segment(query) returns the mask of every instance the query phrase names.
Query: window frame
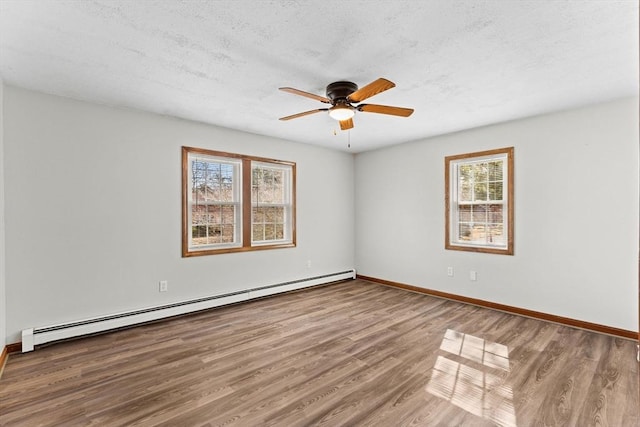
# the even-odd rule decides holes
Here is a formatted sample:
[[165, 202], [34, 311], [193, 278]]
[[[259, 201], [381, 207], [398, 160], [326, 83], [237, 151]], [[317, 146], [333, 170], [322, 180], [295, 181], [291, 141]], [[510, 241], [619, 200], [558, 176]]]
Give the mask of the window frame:
[[[292, 162], [199, 148], [182, 146], [182, 257], [187, 257], [239, 252], [295, 247], [296, 243], [296, 164]], [[237, 203], [239, 207], [235, 217], [239, 218], [235, 232], [239, 238], [239, 242], [213, 244], [203, 248], [197, 248], [191, 245], [192, 234], [191, 209], [192, 203], [191, 196], [192, 192], [191, 183], [191, 158], [198, 155], [231, 163], [238, 164], [239, 187], [234, 190], [238, 192], [240, 198]], [[252, 242], [252, 207], [252, 172], [254, 163], [281, 169], [288, 169], [288, 181], [287, 189], [289, 193], [288, 216], [285, 228], [284, 239], [256, 243]]]
[[[449, 156], [445, 157], [445, 249], [507, 255], [514, 255], [514, 147], [504, 148]], [[461, 243], [454, 238], [459, 223], [458, 210], [458, 200], [457, 196], [459, 193], [457, 168], [462, 164], [470, 164], [485, 160], [498, 159], [504, 159], [506, 167], [506, 174], [503, 174], [503, 184], [507, 188], [503, 188], [503, 224], [505, 221], [506, 243], [503, 247], [473, 243]], [[488, 200], [486, 204], [498, 204]]]

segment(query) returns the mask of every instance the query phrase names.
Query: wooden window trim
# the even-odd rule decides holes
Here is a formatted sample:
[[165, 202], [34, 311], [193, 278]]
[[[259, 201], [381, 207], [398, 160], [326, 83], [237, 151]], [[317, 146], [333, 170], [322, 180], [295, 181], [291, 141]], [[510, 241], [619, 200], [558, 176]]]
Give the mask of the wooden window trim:
[[[296, 164], [292, 162], [254, 156], [183, 146], [182, 153], [182, 257], [188, 257], [230, 253], [296, 247]], [[189, 236], [191, 225], [189, 221], [189, 178], [188, 174], [189, 168], [188, 160], [189, 154], [199, 154], [210, 156], [237, 159], [242, 160], [242, 187], [241, 191], [242, 225], [241, 246], [201, 250], [194, 251], [189, 249]], [[291, 168], [291, 242], [281, 243], [252, 245], [251, 226], [252, 203], [251, 198], [251, 184], [252, 172], [251, 165], [253, 161], [287, 166]]]
[[[445, 249], [452, 250], [486, 253], [508, 255], [514, 255], [514, 147], [504, 148], [463, 154], [445, 157]], [[507, 157], [507, 229], [507, 244], [505, 249], [477, 246], [464, 246], [451, 243], [451, 185], [455, 185], [451, 182], [450, 172], [451, 170], [451, 162], [488, 156], [500, 155], [505, 153]]]

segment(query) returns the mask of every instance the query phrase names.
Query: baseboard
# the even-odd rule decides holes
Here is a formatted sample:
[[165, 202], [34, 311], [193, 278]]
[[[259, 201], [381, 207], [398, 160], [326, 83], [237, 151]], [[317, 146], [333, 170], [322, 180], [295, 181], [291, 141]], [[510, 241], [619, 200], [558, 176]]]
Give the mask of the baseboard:
[[8, 355], [7, 347], [5, 346], [0, 354], [0, 378], [1, 380], [2, 376]]
[[9, 344], [4, 347], [0, 353], [0, 379], [1, 379], [8, 356], [10, 353], [19, 352], [21, 349], [21, 343], [12, 343], [14, 344]]
[[338, 281], [355, 279], [356, 273], [354, 269], [342, 271], [288, 281], [259, 287], [255, 287], [224, 294], [219, 294], [167, 304], [79, 320], [53, 325], [23, 329], [21, 337], [22, 339], [21, 352], [33, 351], [37, 345], [66, 340], [143, 324], [149, 322], [162, 320], [176, 316], [236, 303], [247, 301], [291, 291], [305, 289], [319, 285], [324, 285]]
[[22, 343], [20, 342], [16, 342], [18, 343], [14, 343], [6, 345], [6, 349], [8, 354], [14, 353], [16, 352], [20, 352], [22, 347]]
[[574, 319], [502, 304], [443, 292], [377, 278], [358, 274], [357, 278], [367, 281], [411, 291], [437, 297], [496, 310], [528, 317], [536, 319], [560, 324], [615, 336], [634, 340], [638, 340], [638, 332], [582, 321]]

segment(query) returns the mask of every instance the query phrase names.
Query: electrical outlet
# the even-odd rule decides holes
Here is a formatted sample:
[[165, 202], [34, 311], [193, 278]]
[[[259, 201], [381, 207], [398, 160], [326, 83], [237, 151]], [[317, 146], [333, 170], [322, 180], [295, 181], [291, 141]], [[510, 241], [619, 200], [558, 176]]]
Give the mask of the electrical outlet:
[[477, 279], [477, 272], [475, 271], [470, 271], [470, 280], [472, 281], [476, 281]]
[[307, 268], [311, 268], [312, 264], [311, 260], [307, 260], [306, 266]]
[[454, 271], [453, 267], [448, 267], [447, 270], [447, 276], [452, 277], [454, 276]]
[[168, 290], [168, 282], [166, 281], [160, 281], [159, 284], [159, 292], [167, 292]]

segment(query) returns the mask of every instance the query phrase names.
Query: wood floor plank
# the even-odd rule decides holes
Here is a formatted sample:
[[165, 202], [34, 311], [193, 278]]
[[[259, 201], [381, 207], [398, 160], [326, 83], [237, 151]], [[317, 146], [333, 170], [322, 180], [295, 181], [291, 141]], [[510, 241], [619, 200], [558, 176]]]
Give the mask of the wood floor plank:
[[10, 354], [0, 384], [0, 426], [427, 426], [640, 426], [638, 387], [638, 365], [635, 359], [635, 342], [362, 281], [356, 280], [218, 308], [128, 329], [42, 347], [29, 354]]

